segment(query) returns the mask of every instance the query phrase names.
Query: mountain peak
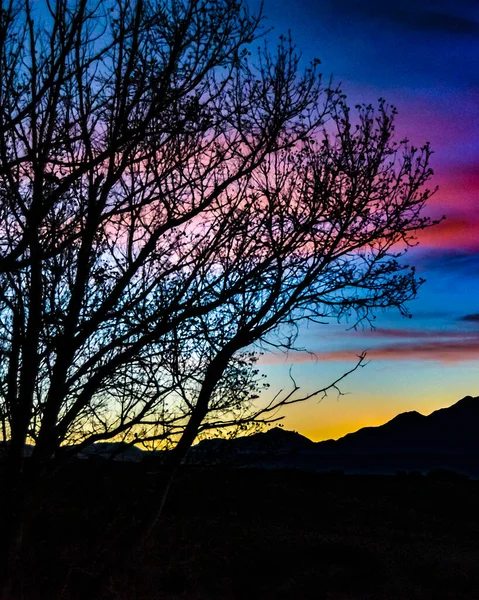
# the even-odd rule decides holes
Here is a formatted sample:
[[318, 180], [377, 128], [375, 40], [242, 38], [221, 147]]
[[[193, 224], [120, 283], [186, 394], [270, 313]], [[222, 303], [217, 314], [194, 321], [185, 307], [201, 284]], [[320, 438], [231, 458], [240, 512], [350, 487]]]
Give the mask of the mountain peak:
[[479, 410], [479, 397], [466, 396], [458, 401], [454, 404], [448, 407], [442, 408], [435, 411], [428, 417], [435, 417], [447, 415], [458, 414], [466, 414], [475, 411]]
[[280, 427], [274, 427], [260, 433], [271, 438], [275, 437], [276, 438], [291, 439], [295, 438], [305, 440], [312, 443], [307, 437], [297, 432], [292, 430], [288, 430]]
[[414, 411], [407, 411], [399, 414], [388, 422], [387, 425], [394, 423], [409, 423], [418, 422], [427, 417], [417, 411], [413, 410]]
[[255, 446], [259, 445], [266, 448], [271, 447], [281, 447], [293, 449], [305, 448], [310, 446], [314, 446], [314, 443], [308, 438], [295, 431], [288, 430], [278, 427], [274, 427], [269, 430], [241, 438], [243, 444], [247, 445], [251, 444]]
[[479, 408], [479, 397], [466, 396], [460, 400], [450, 407], [448, 408], [460, 407], [465, 407], [464, 408], [468, 407], [475, 408]]
[[[312, 456], [338, 455], [343, 456], [378, 455], [437, 455], [462, 456], [479, 454], [479, 397], [466, 396], [448, 408], [438, 410], [427, 416], [414, 410], [401, 413], [383, 425], [376, 427], [366, 427], [336, 440], [329, 440], [316, 443], [297, 432], [276, 427], [261, 432], [231, 440], [206, 440], [198, 444], [192, 452], [193, 460], [208, 460], [208, 450], [215, 457], [221, 455], [231, 461], [251, 460], [255, 456], [302, 456], [304, 460], [310, 460]], [[199, 459], [193, 457], [198, 452]]]
[[333, 443], [329, 442], [319, 442], [318, 447], [328, 452], [358, 454], [472, 454], [479, 453], [479, 397], [466, 396], [451, 406], [440, 409], [426, 416], [416, 411], [405, 412], [398, 415], [383, 425], [376, 427], [368, 427], [347, 435]]

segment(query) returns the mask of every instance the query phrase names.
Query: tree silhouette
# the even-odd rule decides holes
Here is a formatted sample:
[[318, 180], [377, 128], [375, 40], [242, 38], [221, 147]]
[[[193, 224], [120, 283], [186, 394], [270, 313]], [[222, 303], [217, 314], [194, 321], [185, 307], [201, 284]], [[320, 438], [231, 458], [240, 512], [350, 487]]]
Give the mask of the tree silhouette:
[[291, 39], [282, 37], [274, 53], [261, 41], [261, 16], [252, 16], [237, 0], [173, 0], [165, 4], [143, 0], [57, 0], [41, 9], [29, 0], [10, 1], [0, 11], [0, 352], [0, 410], [4, 443], [8, 440], [9, 513], [10, 547], [18, 547], [24, 485], [22, 469], [26, 441], [35, 443], [30, 472], [42, 473], [63, 444], [65, 456], [99, 440], [117, 439], [168, 444], [168, 472], [173, 472], [197, 436], [205, 430], [261, 423], [274, 419], [283, 405], [304, 400], [297, 389], [259, 406], [254, 401], [262, 386], [255, 364], [258, 348], [267, 343], [281, 349], [293, 348], [298, 324], [305, 320], [321, 322], [354, 314], [357, 320], [369, 320], [376, 308], [395, 307], [406, 313], [405, 302], [415, 296], [420, 281], [396, 259], [414, 242], [414, 232], [433, 223], [420, 214], [431, 191], [422, 188], [431, 175], [428, 146], [418, 149], [393, 139], [395, 110], [381, 100], [377, 109], [361, 105], [352, 118], [343, 93], [323, 85], [316, 60], [303, 73]]

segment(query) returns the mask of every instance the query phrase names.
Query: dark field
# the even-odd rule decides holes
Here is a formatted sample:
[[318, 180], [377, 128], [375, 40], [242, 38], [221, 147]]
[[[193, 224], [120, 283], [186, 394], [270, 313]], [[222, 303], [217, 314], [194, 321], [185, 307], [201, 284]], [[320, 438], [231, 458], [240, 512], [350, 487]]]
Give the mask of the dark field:
[[119, 600], [188, 599], [194, 600], [279, 599], [479, 599], [479, 482], [448, 477], [398, 476], [361, 476], [283, 471], [192, 469], [181, 472], [174, 484], [161, 522], [147, 548], [121, 568], [108, 570], [108, 578], [103, 574], [109, 561], [121, 566], [124, 542], [118, 531], [126, 531], [153, 501], [148, 491], [153, 478], [151, 465], [78, 462], [48, 485], [49, 493], [40, 495], [24, 554], [24, 600], [91, 600], [105, 597]]

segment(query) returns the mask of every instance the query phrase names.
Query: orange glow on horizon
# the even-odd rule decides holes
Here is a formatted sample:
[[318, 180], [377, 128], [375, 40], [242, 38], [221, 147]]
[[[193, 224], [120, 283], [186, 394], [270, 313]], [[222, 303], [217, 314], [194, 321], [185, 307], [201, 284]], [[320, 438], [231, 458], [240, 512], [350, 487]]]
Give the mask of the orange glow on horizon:
[[[340, 423], [310, 423], [310, 425], [305, 424], [298, 432], [315, 442], [323, 441], [331, 439], [338, 439], [365, 427], [374, 427], [382, 425], [391, 419], [385, 419], [381, 414], [376, 417], [368, 419], [363, 418], [356, 421], [352, 421], [348, 420]], [[288, 428], [285, 423], [285, 428]]]
[[[336, 440], [348, 434], [356, 432], [364, 427], [377, 427], [385, 424], [399, 414], [415, 410], [426, 416], [437, 410], [452, 406], [464, 396], [452, 397], [449, 393], [443, 396], [423, 398], [420, 402], [405, 406], [397, 403], [394, 399], [387, 401], [380, 401], [376, 398], [360, 404], [355, 408], [344, 406], [344, 420], [327, 409], [322, 413], [320, 409], [313, 412], [304, 405], [304, 412], [298, 411], [293, 415], [286, 415], [283, 424], [285, 429], [296, 431], [314, 442], [318, 442], [332, 439]], [[365, 412], [361, 410], [367, 403], [368, 408]]]

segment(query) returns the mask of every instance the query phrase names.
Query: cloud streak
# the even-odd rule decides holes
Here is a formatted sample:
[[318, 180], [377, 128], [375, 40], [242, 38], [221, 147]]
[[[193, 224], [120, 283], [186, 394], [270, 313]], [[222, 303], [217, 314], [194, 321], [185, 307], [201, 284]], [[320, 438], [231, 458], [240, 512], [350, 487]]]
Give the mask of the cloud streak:
[[479, 237], [477, 234], [479, 227], [479, 220], [473, 215], [453, 215], [449, 214], [446, 220], [433, 228], [418, 232], [417, 238], [422, 247], [458, 249], [471, 252], [479, 251]]
[[407, 0], [401, 4], [382, 0], [365, 0], [359, 1], [351, 0], [333, 1], [337, 4], [337, 8], [350, 14], [354, 13], [360, 18], [375, 18], [389, 21], [404, 29], [426, 33], [434, 33], [463, 35], [479, 37], [479, 22], [470, 14], [474, 6], [470, 0], [458, 0], [454, 3], [449, 3], [446, 7], [444, 2], [425, 0]]
[[[476, 335], [475, 333], [470, 334], [462, 331], [453, 331], [447, 332], [435, 330], [405, 329], [377, 328], [376, 329], [363, 331], [361, 335], [368, 337], [384, 337], [388, 338], [401, 339], [442, 340], [445, 338], [450, 339], [464, 339], [465, 336]], [[461, 319], [465, 321], [469, 319]]]
[[[475, 20], [450, 12], [440, 12], [436, 10], [427, 10], [427, 8], [418, 6], [415, 10], [398, 10], [386, 12], [384, 9], [381, 15], [400, 25], [409, 29], [425, 32], [433, 32], [475, 36], [479, 36], [479, 23]], [[382, 3], [383, 8], [386, 8], [387, 3]]]
[[[407, 343], [382, 345], [367, 351], [367, 358], [371, 360], [404, 361], [431, 361], [448, 364], [479, 360], [479, 336], [458, 340], [450, 339], [446, 340], [417, 343]], [[342, 361], [354, 359], [355, 353], [347, 350], [336, 351], [317, 354], [318, 360], [325, 361]]]
[[471, 314], [468, 314], [463, 316], [458, 319], [461, 321], [468, 322], [479, 323], [479, 313], [475, 313]]
[[422, 272], [426, 271], [441, 275], [445, 277], [452, 275], [450, 274], [459, 275], [470, 280], [479, 276], [479, 251], [472, 249], [471, 251], [461, 248], [454, 249], [450, 248], [425, 248], [420, 246], [415, 252], [414, 257], [414, 263]]
[[[328, 351], [320, 351], [312, 353], [303, 351], [286, 354], [267, 354], [263, 356], [260, 362], [268, 365], [282, 364], [343, 361], [354, 362], [362, 352], [367, 351], [367, 360], [394, 361], [431, 361], [448, 364], [479, 360], [479, 333], [418, 331], [408, 330], [379, 330], [379, 333], [385, 337], [402, 339], [409, 338], [409, 342], [389, 343], [383, 343], [368, 349], [366, 344], [355, 349], [344, 349]], [[475, 317], [479, 319], [479, 315], [470, 315]]]

